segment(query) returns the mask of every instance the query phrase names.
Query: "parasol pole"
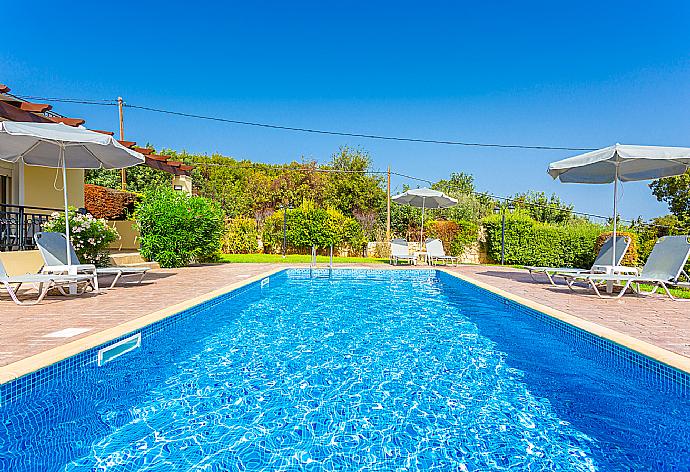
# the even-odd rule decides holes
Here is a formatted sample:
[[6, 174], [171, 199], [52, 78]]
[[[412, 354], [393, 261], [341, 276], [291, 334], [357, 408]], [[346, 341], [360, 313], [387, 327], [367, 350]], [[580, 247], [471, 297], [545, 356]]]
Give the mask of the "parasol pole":
[[613, 212], [614, 216], [613, 227], [613, 242], [612, 261], [612, 267], [616, 265], [616, 248], [617, 226], [617, 190], [619, 174], [619, 165], [616, 161], [615, 168], [614, 188], [613, 197]]
[[63, 192], [65, 212], [65, 225], [66, 247], [67, 265], [70, 266], [72, 265], [71, 257], [70, 238], [70, 234], [69, 211], [68, 204], [67, 181], [66, 170], [65, 147], [64, 143], [60, 143], [60, 156], [62, 172], [63, 182]]
[[423, 248], [423, 229], [424, 225], [425, 205], [425, 201], [426, 197], [422, 197], [423, 204], [422, 207], [421, 232], [420, 230], [420, 252]]

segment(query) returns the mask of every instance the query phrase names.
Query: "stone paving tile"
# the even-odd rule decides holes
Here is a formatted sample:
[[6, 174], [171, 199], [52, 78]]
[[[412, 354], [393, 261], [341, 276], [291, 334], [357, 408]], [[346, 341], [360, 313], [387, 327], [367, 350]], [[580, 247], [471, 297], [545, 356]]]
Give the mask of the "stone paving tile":
[[[0, 366], [4, 365], [106, 329], [242, 280], [238, 275], [253, 276], [274, 269], [274, 264], [224, 264], [197, 266], [174, 270], [157, 270], [148, 275], [143, 284], [118, 286], [101, 294], [89, 294], [73, 297], [49, 296], [41, 304], [33, 306], [16, 306], [4, 292], [0, 292]], [[88, 332], [68, 338], [43, 338], [44, 335], [66, 328], [90, 328]], [[26, 301], [35, 296], [33, 292], [26, 294]]]
[[[78, 297], [49, 296], [41, 305], [25, 307], [15, 306], [4, 293], [0, 292], [0, 366], [10, 363], [195, 297], [241, 280], [276, 268], [276, 264], [225, 264], [188, 267], [183, 269], [154, 271], [143, 285], [122, 286], [98, 295], [89, 294]], [[629, 296], [620, 301], [601, 300], [587, 292], [573, 293], [566, 286], [552, 287], [544, 283], [534, 283], [525, 271], [489, 266], [461, 266], [454, 270], [496, 287], [608, 327], [686, 356], [690, 357], [690, 303], [674, 302], [657, 296], [645, 298]], [[90, 328], [88, 332], [69, 338], [46, 338], [42, 336], [66, 328]], [[381, 264], [361, 264], [360, 267], [391, 268]]]

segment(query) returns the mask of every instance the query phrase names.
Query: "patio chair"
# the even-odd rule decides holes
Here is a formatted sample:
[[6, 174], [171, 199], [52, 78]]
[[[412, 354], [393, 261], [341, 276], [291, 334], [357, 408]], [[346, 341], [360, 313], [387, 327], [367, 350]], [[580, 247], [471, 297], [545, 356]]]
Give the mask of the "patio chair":
[[[553, 279], [554, 275], [571, 275], [586, 274], [605, 273], [607, 269], [611, 267], [613, 246], [613, 240], [610, 236], [602, 245], [591, 269], [546, 267], [534, 266], [524, 266], [529, 272], [532, 279], [536, 282], [535, 273], [544, 273], [551, 285], [556, 285]], [[630, 245], [631, 241], [628, 236], [616, 236], [616, 253], [615, 266], [619, 266]]]
[[[91, 275], [75, 275], [53, 274], [29, 274], [13, 276], [8, 275], [1, 261], [0, 262], [0, 284], [2, 284], [14, 302], [18, 305], [34, 305], [40, 303], [51, 289], [56, 288], [60, 288], [67, 284], [72, 284], [82, 282], [89, 282], [95, 276]], [[37, 299], [29, 302], [23, 302], [17, 297], [17, 292], [23, 284], [32, 284], [37, 290], [39, 294]]]
[[442, 241], [439, 239], [427, 239], [425, 244], [426, 244], [427, 259], [431, 265], [435, 265], [440, 262], [442, 262], [446, 265], [450, 263], [450, 264], [457, 265], [458, 258], [450, 255], [446, 255], [443, 245]]
[[42, 273], [65, 273], [72, 272], [90, 274], [94, 274], [93, 283], [93, 289], [99, 291], [98, 278], [99, 275], [115, 275], [114, 280], [108, 288], [113, 288], [122, 276], [139, 275], [137, 283], [141, 283], [150, 267], [131, 267], [119, 266], [99, 268], [92, 264], [81, 264], [75, 251], [70, 243], [70, 246], [72, 266], [67, 266], [66, 237], [63, 233], [49, 232], [38, 232], [34, 237], [38, 248], [44, 261], [44, 265], [42, 269]]
[[408, 242], [404, 239], [394, 239], [390, 241], [390, 252], [389, 263], [397, 265], [401, 261], [405, 261], [411, 264], [415, 264], [415, 256], [409, 253]]
[[[672, 300], [677, 300], [670, 292], [668, 286], [679, 285], [678, 278], [684, 273], [683, 269], [690, 255], [690, 238], [686, 235], [681, 236], [668, 236], [659, 238], [642, 269], [639, 275], [594, 274], [564, 275], [569, 287], [573, 288], [574, 283], [578, 281], [587, 282], [600, 298], [620, 299], [631, 286], [635, 293], [643, 295], [650, 295], [656, 292], [661, 287]], [[596, 285], [604, 283], [625, 282], [618, 295], [603, 296]], [[653, 291], [642, 291], [639, 286], [642, 283], [654, 285]]]

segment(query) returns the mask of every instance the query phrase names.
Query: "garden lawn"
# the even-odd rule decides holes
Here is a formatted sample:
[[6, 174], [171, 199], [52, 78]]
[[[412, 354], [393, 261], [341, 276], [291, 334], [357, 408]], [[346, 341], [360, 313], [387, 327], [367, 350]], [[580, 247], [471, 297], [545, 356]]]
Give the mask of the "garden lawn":
[[[267, 254], [259, 253], [257, 254], [221, 254], [220, 261], [226, 263], [308, 263], [312, 260], [310, 255], [300, 255], [294, 254], [288, 255], [284, 258], [279, 254]], [[353, 257], [333, 257], [333, 263], [387, 263], [389, 259], [377, 258]], [[317, 256], [317, 263], [329, 263], [329, 257], [327, 256]]]
[[[682, 288], [669, 288], [669, 290], [674, 297], [684, 299], [690, 299], [690, 290]], [[653, 285], [640, 284], [640, 288], [645, 291], [649, 291], [653, 289]], [[666, 296], [662, 288], [657, 289], [657, 293]]]

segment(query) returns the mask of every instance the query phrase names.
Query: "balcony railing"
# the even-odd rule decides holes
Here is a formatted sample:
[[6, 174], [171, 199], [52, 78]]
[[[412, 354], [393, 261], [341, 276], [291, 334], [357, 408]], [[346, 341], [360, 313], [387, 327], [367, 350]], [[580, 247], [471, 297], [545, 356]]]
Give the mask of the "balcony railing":
[[9, 251], [28, 250], [35, 249], [34, 234], [41, 231], [53, 211], [65, 211], [59, 209], [27, 206], [6, 204], [0, 204], [0, 251]]

